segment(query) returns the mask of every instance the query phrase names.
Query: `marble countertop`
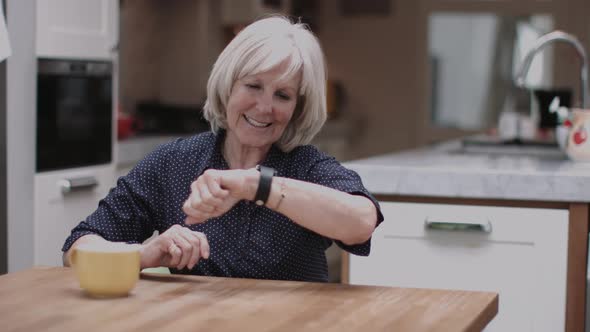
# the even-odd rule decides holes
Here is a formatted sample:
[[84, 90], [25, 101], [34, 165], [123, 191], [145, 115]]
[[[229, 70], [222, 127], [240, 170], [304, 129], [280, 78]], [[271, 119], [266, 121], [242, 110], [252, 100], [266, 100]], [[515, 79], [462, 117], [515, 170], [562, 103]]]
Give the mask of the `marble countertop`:
[[366, 159], [347, 162], [345, 166], [358, 172], [368, 190], [375, 194], [440, 197], [546, 201], [565, 202], [590, 202], [590, 163], [571, 162], [562, 152], [556, 150], [549, 153], [512, 150], [511, 154], [501, 153], [465, 153], [459, 140], [430, 147], [373, 157]]
[[179, 137], [184, 137], [181, 135], [155, 135], [151, 136], [137, 136], [118, 141], [117, 148], [117, 167], [126, 167], [134, 165], [148, 154], [154, 150], [160, 145], [174, 140]]
[[[369, 191], [375, 194], [462, 198], [503, 199], [567, 202], [590, 202], [590, 163], [571, 162], [563, 153], [557, 151], [546, 153], [540, 150], [533, 153], [529, 150], [522, 154], [517, 148], [511, 154], [501, 153], [463, 153], [460, 141], [452, 141], [434, 146], [346, 162], [344, 165], [356, 171]], [[118, 142], [118, 167], [132, 166], [159, 145], [175, 139], [181, 135], [153, 136], [136, 137]]]

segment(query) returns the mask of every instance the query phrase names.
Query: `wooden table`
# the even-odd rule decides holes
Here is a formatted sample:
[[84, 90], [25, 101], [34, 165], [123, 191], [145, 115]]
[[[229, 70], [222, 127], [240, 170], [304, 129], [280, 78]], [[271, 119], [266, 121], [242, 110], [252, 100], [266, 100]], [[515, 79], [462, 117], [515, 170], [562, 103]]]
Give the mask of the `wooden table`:
[[80, 288], [71, 269], [58, 267], [40, 267], [0, 276], [0, 330], [5, 331], [178, 331], [196, 330], [203, 331], [435, 331], [478, 331], [485, 327], [498, 312], [498, 297], [497, 293], [444, 290], [414, 289], [298, 282], [169, 275], [144, 274], [128, 298], [96, 299], [88, 297]]

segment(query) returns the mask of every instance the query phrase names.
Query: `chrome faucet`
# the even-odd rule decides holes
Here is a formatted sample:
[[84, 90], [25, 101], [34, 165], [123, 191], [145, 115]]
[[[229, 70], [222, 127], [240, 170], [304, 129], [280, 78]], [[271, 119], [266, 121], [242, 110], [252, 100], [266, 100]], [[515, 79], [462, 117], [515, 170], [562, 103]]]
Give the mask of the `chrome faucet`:
[[586, 52], [580, 41], [573, 35], [560, 31], [554, 31], [542, 36], [537, 40], [531, 50], [529, 50], [525, 56], [515, 79], [517, 86], [524, 88], [526, 76], [535, 55], [547, 45], [553, 42], [560, 41], [568, 43], [575, 48], [582, 61], [580, 76], [580, 107], [584, 108], [588, 108], [588, 72], [588, 61]]

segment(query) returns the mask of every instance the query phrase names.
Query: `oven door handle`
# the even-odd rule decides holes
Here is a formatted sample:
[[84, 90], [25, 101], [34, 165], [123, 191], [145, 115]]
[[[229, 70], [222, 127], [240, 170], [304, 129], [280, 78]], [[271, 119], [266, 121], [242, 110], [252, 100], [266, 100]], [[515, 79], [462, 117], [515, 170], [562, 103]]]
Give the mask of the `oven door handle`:
[[96, 177], [92, 176], [85, 176], [83, 177], [79, 177], [62, 179], [58, 183], [60, 187], [63, 195], [75, 192], [80, 191], [90, 190], [99, 185]]

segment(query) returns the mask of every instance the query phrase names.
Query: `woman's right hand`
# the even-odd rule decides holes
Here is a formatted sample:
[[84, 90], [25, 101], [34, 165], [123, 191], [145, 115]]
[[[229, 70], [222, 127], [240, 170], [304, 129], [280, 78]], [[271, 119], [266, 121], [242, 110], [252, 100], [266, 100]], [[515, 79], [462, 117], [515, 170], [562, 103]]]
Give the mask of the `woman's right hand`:
[[249, 200], [254, 199], [258, 185], [260, 174], [255, 168], [245, 170], [240, 169], [222, 170], [208, 169], [191, 184], [191, 194], [185, 202], [182, 209], [187, 216], [185, 223], [189, 225], [203, 223], [211, 218], [218, 217], [228, 212], [235, 204], [244, 199]]
[[162, 267], [160, 266], [175, 268], [180, 270], [186, 267], [191, 270], [197, 263], [201, 259], [208, 259], [210, 250], [209, 245], [206, 237], [203, 233], [190, 230], [189, 228], [178, 225], [174, 225], [163, 233], [147, 243], [141, 246], [140, 252], [141, 258], [141, 268]]

